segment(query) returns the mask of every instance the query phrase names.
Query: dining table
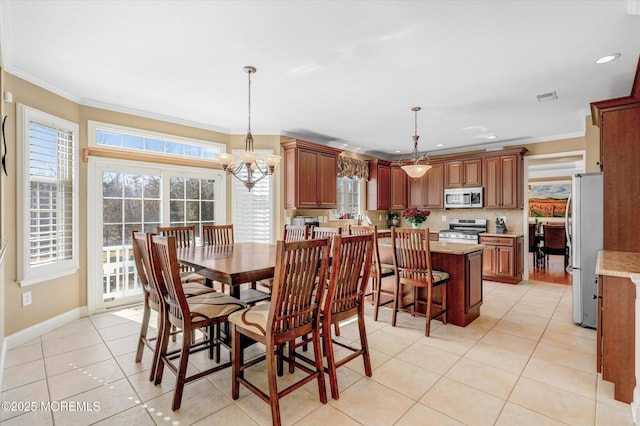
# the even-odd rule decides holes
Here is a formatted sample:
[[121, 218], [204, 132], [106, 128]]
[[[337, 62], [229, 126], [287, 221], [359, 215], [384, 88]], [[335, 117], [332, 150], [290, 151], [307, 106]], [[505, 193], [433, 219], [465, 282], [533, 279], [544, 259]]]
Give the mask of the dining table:
[[230, 287], [230, 295], [250, 304], [269, 299], [270, 295], [254, 288], [241, 289], [241, 284], [252, 283], [274, 277], [276, 258], [276, 245], [272, 244], [255, 242], [244, 242], [221, 246], [205, 245], [201, 246], [177, 248], [177, 258], [180, 263], [193, 268], [195, 272], [205, 277], [208, 286], [212, 286], [213, 281], [222, 282]]

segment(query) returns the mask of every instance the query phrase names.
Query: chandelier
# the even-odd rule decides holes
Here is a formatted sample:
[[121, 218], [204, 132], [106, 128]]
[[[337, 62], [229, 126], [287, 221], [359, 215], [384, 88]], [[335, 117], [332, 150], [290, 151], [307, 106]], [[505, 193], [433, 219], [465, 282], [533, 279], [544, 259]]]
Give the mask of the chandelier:
[[245, 66], [244, 70], [248, 75], [248, 129], [245, 141], [245, 150], [239, 153], [237, 158], [228, 153], [219, 153], [217, 157], [225, 172], [232, 175], [243, 183], [250, 192], [256, 183], [266, 177], [273, 174], [280, 161], [281, 156], [277, 155], [266, 155], [259, 159], [253, 149], [253, 137], [251, 131], [251, 75], [257, 71], [255, 67], [251, 66]]
[[401, 167], [411, 178], [419, 178], [426, 174], [432, 166], [429, 163], [429, 157], [425, 154], [419, 156], [418, 147], [418, 141], [419, 137], [417, 134], [417, 112], [421, 110], [421, 107], [414, 107], [410, 109], [415, 112], [415, 130], [413, 138], [414, 143], [413, 154], [413, 159], [405, 160], [410, 164], [402, 165], [404, 161], [400, 161]]

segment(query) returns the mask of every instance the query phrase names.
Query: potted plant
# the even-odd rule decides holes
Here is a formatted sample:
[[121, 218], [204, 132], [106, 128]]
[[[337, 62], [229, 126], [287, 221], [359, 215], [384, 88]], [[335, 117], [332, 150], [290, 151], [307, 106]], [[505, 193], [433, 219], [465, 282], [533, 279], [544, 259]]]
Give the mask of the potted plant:
[[414, 207], [409, 209], [405, 210], [402, 215], [412, 226], [414, 228], [420, 228], [421, 224], [426, 221], [431, 212], [428, 210], [421, 210]]

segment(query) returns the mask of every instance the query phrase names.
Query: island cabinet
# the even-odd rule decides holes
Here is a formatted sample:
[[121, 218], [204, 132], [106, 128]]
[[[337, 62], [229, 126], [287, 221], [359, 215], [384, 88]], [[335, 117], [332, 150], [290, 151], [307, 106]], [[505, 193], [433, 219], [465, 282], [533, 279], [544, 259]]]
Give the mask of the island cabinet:
[[511, 209], [522, 208], [523, 204], [522, 184], [523, 180], [523, 157], [521, 153], [484, 158], [484, 208], [490, 208]]
[[391, 203], [391, 172], [390, 161], [379, 159], [372, 160], [368, 160], [369, 168], [369, 179], [367, 182], [367, 210], [389, 210]]
[[403, 209], [407, 209], [407, 181], [408, 177], [405, 171], [400, 167], [396, 165], [391, 165], [390, 170], [390, 210]]
[[285, 197], [284, 203], [286, 208], [303, 209], [337, 209], [337, 158], [341, 150], [300, 140], [290, 140], [282, 143], [284, 151]]
[[408, 207], [413, 207], [431, 209], [440, 209], [444, 208], [444, 197], [443, 199], [444, 182], [443, 178], [444, 174], [444, 163], [431, 163], [432, 167], [423, 177], [414, 179], [408, 176]]
[[480, 234], [480, 238], [479, 243], [485, 246], [484, 251], [482, 273], [482, 277], [488, 280], [516, 284], [521, 281], [524, 267], [523, 255], [524, 243], [523, 235], [487, 234]]
[[448, 188], [475, 187], [481, 187], [483, 178], [482, 173], [482, 158], [475, 158], [473, 159], [449, 161], [444, 163], [445, 169], [445, 187]]

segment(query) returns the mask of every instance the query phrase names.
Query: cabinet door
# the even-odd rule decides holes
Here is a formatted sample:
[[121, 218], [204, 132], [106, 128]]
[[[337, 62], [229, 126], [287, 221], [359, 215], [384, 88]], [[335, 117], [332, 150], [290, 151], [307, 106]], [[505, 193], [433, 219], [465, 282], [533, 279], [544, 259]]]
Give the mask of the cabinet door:
[[318, 207], [323, 208], [333, 209], [337, 208], [337, 160], [335, 156], [324, 154], [318, 154], [318, 165], [319, 169], [318, 182]]
[[422, 177], [418, 178], [414, 178], [408, 177], [408, 207], [416, 207], [421, 208], [425, 206], [426, 202], [425, 198], [426, 192], [425, 186], [427, 185], [426, 181], [428, 176], [432, 171], [431, 169], [427, 174]]
[[443, 178], [444, 164], [434, 164], [424, 177], [426, 177], [424, 189], [425, 190], [423, 207], [434, 209], [440, 209], [444, 208], [444, 182]]
[[451, 161], [445, 163], [445, 188], [459, 188], [464, 186], [464, 170], [462, 161]]
[[500, 208], [501, 198], [500, 157], [492, 157], [484, 159], [484, 173], [485, 179], [484, 202], [485, 208]]
[[[318, 153], [300, 149], [298, 151], [298, 163], [297, 168], [298, 176], [296, 189], [298, 196], [297, 208], [318, 208], [318, 177]], [[337, 191], [337, 185], [334, 181], [334, 191]], [[335, 174], [334, 179], [335, 182]]]
[[403, 169], [399, 167], [391, 167], [390, 171], [391, 175], [390, 181], [391, 191], [390, 195], [391, 197], [391, 209], [407, 209], [407, 176]]
[[482, 277], [492, 276], [496, 276], [496, 253], [495, 246], [487, 245], [484, 243], [481, 244], [485, 244], [485, 248], [483, 249], [482, 270]]
[[482, 270], [483, 266], [482, 251], [477, 251], [467, 255], [467, 261], [466, 266], [467, 270], [466, 276], [469, 277], [469, 284], [466, 288], [465, 303], [465, 313], [467, 313], [478, 305], [482, 303], [482, 296], [483, 292], [482, 285]]
[[514, 154], [513, 156], [506, 156], [500, 157], [501, 179], [500, 177], [501, 185], [501, 208], [518, 208], [518, 191], [517, 166], [517, 158]]
[[464, 161], [464, 179], [463, 184], [467, 187], [478, 187], [482, 186], [482, 159], [477, 159], [475, 160], [470, 160]]
[[515, 274], [514, 249], [513, 247], [499, 246], [496, 249], [496, 274], [500, 276], [509, 277], [513, 277]]

